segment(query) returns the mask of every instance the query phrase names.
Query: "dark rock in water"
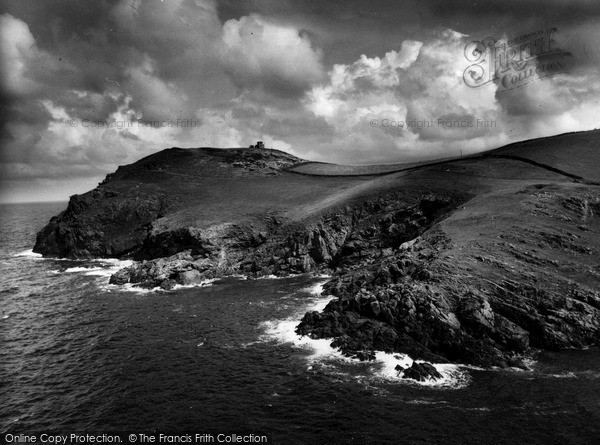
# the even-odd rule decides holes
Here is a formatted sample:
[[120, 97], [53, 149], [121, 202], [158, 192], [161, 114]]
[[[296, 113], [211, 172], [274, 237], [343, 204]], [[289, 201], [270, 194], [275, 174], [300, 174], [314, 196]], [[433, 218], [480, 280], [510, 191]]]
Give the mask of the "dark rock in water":
[[409, 368], [403, 370], [402, 379], [412, 379], [421, 382], [429, 380], [437, 380], [443, 377], [436, 369], [433, 365], [425, 362], [421, 363], [414, 362]]
[[507, 361], [507, 365], [510, 367], [516, 368], [524, 370], [529, 370], [529, 367], [524, 363], [522, 359], [517, 357], [512, 357], [514, 358], [508, 358]]
[[177, 273], [177, 282], [183, 285], [189, 285], [196, 284], [202, 281], [201, 277], [201, 273], [195, 269], [190, 269], [192, 270], [187, 270]]
[[373, 351], [358, 351], [353, 354], [350, 354], [351, 357], [358, 359], [361, 361], [373, 361], [375, 358], [375, 352]]
[[161, 282], [159, 287], [165, 290], [172, 290], [175, 286], [177, 284], [175, 280], [168, 279]]
[[109, 284], [122, 285], [128, 283], [130, 279], [131, 275], [131, 273], [130, 268], [124, 268], [120, 270], [111, 275], [109, 280]]

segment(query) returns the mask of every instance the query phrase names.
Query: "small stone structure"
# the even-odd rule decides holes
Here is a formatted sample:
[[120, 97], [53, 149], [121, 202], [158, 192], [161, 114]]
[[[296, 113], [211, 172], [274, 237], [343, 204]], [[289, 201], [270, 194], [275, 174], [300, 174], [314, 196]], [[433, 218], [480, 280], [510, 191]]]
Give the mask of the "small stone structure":
[[250, 145], [249, 148], [253, 148], [264, 149], [265, 147], [264, 142], [262, 141], [258, 141], [256, 145]]

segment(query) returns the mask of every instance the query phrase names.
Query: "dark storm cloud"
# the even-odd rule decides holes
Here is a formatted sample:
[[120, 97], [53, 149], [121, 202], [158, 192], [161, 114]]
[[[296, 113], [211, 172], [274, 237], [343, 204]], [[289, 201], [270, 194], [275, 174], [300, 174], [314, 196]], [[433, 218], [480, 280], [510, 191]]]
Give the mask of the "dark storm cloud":
[[593, 0], [506, 0], [502, 1], [444, 0], [429, 0], [425, 2], [417, 0], [382, 0], [375, 2], [367, 2], [359, 0], [339, 1], [321, 1], [301, 0], [297, 1], [259, 0], [244, 2], [227, 0], [220, 2], [219, 15], [225, 20], [256, 12], [270, 16], [308, 30], [315, 45], [324, 49], [326, 63], [339, 63], [358, 58], [360, 54], [377, 55], [396, 48], [406, 39], [419, 39], [430, 30], [443, 30], [449, 28], [478, 39], [490, 36], [498, 38], [513, 37], [542, 28], [552, 26], [572, 34], [577, 33], [582, 23], [597, 23], [600, 13], [600, 2]]
[[[38, 8], [31, 8], [32, 2], [6, 2], [5, 7], [11, 11], [15, 17], [27, 23], [36, 40], [35, 45], [38, 49], [51, 55], [51, 60], [37, 59], [32, 62], [31, 71], [34, 78], [49, 89], [61, 90], [72, 89], [102, 94], [117, 84], [124, 94], [131, 93], [136, 99], [135, 104], [143, 114], [145, 104], [138, 99], [145, 93], [136, 89], [141, 82], [130, 81], [135, 74], [129, 68], [143, 65], [147, 57], [157, 62], [155, 67], [145, 66], [147, 72], [165, 82], [174, 81], [188, 82], [191, 72], [206, 77], [216, 77], [217, 73], [210, 66], [210, 54], [207, 50], [218, 23], [210, 23], [210, 16], [199, 14], [203, 9], [192, 2], [183, 2], [177, 11], [170, 10], [160, 2], [141, 2], [132, 0], [123, 4], [105, 1], [96, 3], [71, 1], [53, 2], [40, 2]], [[202, 89], [197, 89], [197, 95], [201, 96]]]
[[[204, 86], [224, 86], [222, 74], [209, 66], [211, 61], [204, 50], [210, 46], [210, 33], [220, 25], [215, 22], [213, 28], [206, 21], [214, 20], [213, 16], [192, 13], [200, 8], [199, 3], [184, 2], [177, 11], [170, 10], [157, 1], [141, 3], [131, 0], [125, 4], [113, 1], [89, 2], [68, 1], [38, 2], [3, 1], [2, 6], [3, 43], [2, 56], [8, 68], [3, 71], [2, 94], [2, 176], [28, 178], [36, 174], [42, 177], [64, 177], [65, 173], [76, 171], [80, 175], [97, 176], [99, 171], [112, 169], [117, 160], [132, 161], [139, 150], [132, 150], [127, 141], [140, 141], [138, 136], [126, 131], [121, 135], [91, 130], [86, 135], [78, 128], [72, 128], [66, 116], [78, 123], [87, 120], [106, 122], [122, 107], [136, 115], [122, 115], [121, 119], [141, 118], [148, 120], [183, 117], [191, 118], [198, 106], [197, 102], [207, 96], [204, 88], [198, 88], [198, 76], [203, 76]], [[119, 153], [112, 153], [105, 145], [109, 143], [118, 146], [121, 137], [125, 140]], [[51, 167], [61, 165], [63, 169]]]
[[[441, 155], [461, 145], [477, 151], [508, 140], [508, 133], [533, 136], [544, 132], [584, 127], [599, 93], [600, 39], [598, 29], [600, 2], [583, 0], [480, 1], [464, 0], [397, 1], [227, 0], [136, 0], [83, 2], [75, 0], [30, 1], [0, 0], [0, 23], [2, 30], [0, 81], [0, 164], [1, 173], [19, 179], [99, 175], [166, 146], [244, 146], [258, 138], [302, 156], [351, 163]], [[466, 88], [460, 76], [468, 64], [464, 57], [465, 43], [488, 36], [507, 39], [548, 27], [557, 27], [556, 40], [577, 61], [573, 70], [518, 92], [498, 93], [493, 85], [473, 91]], [[403, 132], [368, 125], [369, 119], [428, 119], [441, 117], [493, 117], [501, 124], [497, 130], [453, 131], [414, 128]], [[113, 121], [196, 119], [198, 127], [98, 129], [70, 125], [84, 120], [105, 122]]]

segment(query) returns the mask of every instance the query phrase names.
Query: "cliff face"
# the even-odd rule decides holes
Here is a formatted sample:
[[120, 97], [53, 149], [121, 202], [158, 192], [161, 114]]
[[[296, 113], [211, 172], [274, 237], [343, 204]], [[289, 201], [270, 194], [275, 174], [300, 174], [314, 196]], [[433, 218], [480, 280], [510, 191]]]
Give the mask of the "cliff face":
[[[481, 366], [522, 366], [521, 357], [533, 348], [555, 349], [600, 344], [600, 191], [587, 164], [575, 163], [570, 174], [567, 157], [551, 154], [567, 145], [574, 160], [580, 145], [591, 163], [599, 163], [599, 132], [590, 132], [539, 141], [550, 147], [545, 159], [557, 159], [557, 165], [543, 165], [543, 148], [533, 140], [526, 143], [535, 159], [526, 159], [515, 145], [491, 153], [496, 157], [482, 156], [396, 171], [390, 166], [357, 169], [305, 162], [290, 155], [272, 150], [169, 149], [118, 170], [91, 192], [71, 198], [70, 205], [38, 234], [35, 251], [50, 257], [129, 257], [140, 261], [112, 276], [110, 283], [169, 288], [231, 274], [255, 276], [324, 272], [334, 275], [324, 288], [334, 298], [322, 313], [307, 313], [298, 326], [298, 334], [330, 339], [347, 354], [367, 359], [377, 350], [407, 353], [415, 358], [475, 364]], [[434, 374], [425, 365], [404, 375]]]
[[100, 188], [85, 194], [71, 197], [67, 209], [57, 216], [52, 218], [47, 226], [38, 233], [33, 251], [44, 255], [62, 258], [98, 258], [121, 257], [137, 250], [147, 238], [148, 230], [152, 222], [162, 217], [168, 208], [168, 198], [162, 193], [152, 196], [124, 196], [118, 192]]
[[285, 153], [272, 150], [242, 150], [186, 149], [173, 148], [148, 157], [128, 166], [121, 167], [114, 173], [109, 175], [96, 189], [84, 194], [71, 197], [67, 209], [55, 218], [38, 234], [34, 251], [47, 256], [72, 258], [109, 257], [155, 258], [170, 255], [189, 248], [201, 247], [201, 242], [187, 226], [206, 226], [213, 219], [227, 221], [227, 212], [219, 213], [220, 197], [226, 198], [227, 188], [236, 193], [232, 183], [239, 182], [237, 189], [243, 189], [243, 183], [250, 178], [263, 180], [268, 188], [268, 179], [280, 175], [282, 169], [298, 163], [299, 159]]
[[[334, 338], [334, 344], [350, 355], [367, 358], [376, 350], [407, 353], [412, 357], [431, 361], [468, 363], [480, 366], [523, 366], [520, 357], [531, 348], [551, 350], [589, 346], [600, 343], [600, 269], [599, 265], [600, 191], [581, 186], [575, 187], [538, 185], [520, 190], [474, 199], [410, 243], [351, 269], [339, 272], [325, 285], [325, 292], [337, 297], [320, 313], [307, 313], [297, 329], [298, 333], [318, 338]], [[491, 208], [495, 210], [493, 217], [486, 212]]]
[[168, 289], [177, 284], [189, 284], [217, 276], [240, 274], [252, 276], [283, 275], [322, 271], [330, 272], [346, 265], [356, 265], [366, 258], [376, 258], [423, 232], [432, 225], [437, 218], [451, 211], [460, 203], [466, 200], [468, 196], [457, 194], [415, 196], [408, 203], [396, 194], [388, 194], [375, 200], [359, 201], [350, 206], [336, 209], [312, 220], [285, 224], [283, 219], [274, 218], [259, 232], [252, 226], [236, 224], [226, 224], [203, 231], [191, 228], [181, 229], [179, 233], [180, 239], [185, 237], [191, 240], [188, 247], [194, 246], [167, 259], [163, 258], [134, 265], [121, 271], [112, 278], [112, 283], [119, 284], [131, 282], [147, 287], [161, 286]]

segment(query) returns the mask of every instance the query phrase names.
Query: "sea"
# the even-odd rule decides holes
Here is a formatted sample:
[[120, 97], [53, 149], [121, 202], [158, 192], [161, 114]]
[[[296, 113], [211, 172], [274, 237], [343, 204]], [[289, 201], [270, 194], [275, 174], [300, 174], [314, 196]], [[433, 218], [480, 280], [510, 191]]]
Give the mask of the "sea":
[[596, 349], [535, 353], [529, 362], [531, 370], [487, 370], [452, 364], [436, 365], [444, 377], [441, 381], [419, 383], [399, 378], [395, 365], [412, 363], [411, 357], [379, 353], [372, 363], [346, 358], [324, 341], [298, 337], [293, 330], [305, 311], [322, 309], [330, 299], [320, 294], [327, 277], [307, 275], [281, 279], [233, 277], [167, 291], [142, 291], [108, 284], [110, 274], [128, 263], [113, 259], [84, 260], [46, 259], [32, 253], [36, 233], [67, 203], [0, 204], [0, 442], [22, 435], [60, 434], [134, 434], [138, 440], [144, 435], [162, 434], [173, 439], [202, 434], [222, 433], [222, 442], [267, 440], [274, 444], [600, 444], [600, 351]]

